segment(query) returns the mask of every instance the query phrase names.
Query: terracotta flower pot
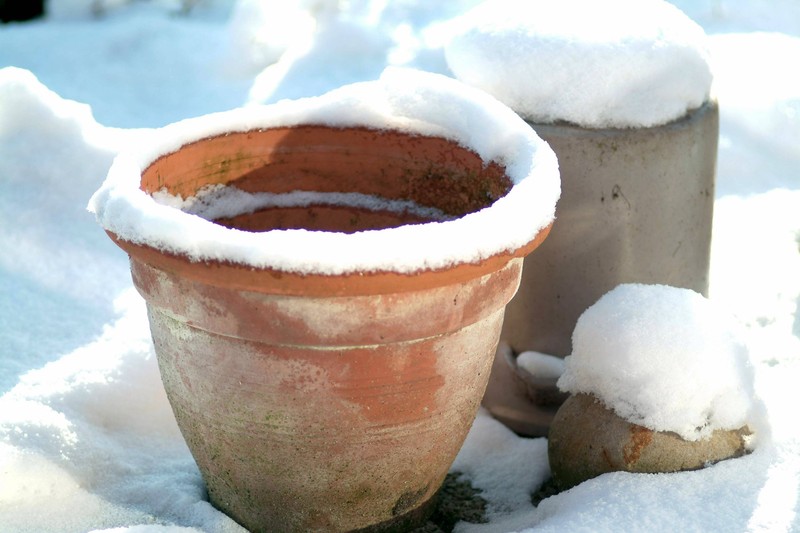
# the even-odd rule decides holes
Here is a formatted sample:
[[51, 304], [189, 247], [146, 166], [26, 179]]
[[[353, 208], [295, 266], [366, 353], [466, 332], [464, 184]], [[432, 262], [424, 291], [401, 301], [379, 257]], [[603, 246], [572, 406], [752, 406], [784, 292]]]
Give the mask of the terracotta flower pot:
[[[202, 473], [212, 503], [253, 532], [409, 528], [424, 518], [476, 414], [488, 378], [506, 306], [519, 285], [523, 257], [543, 241], [550, 223], [526, 229], [529, 238], [517, 246], [502, 244], [474, 260], [460, 259], [458, 250], [450, 264], [410, 265], [400, 259], [413, 252], [403, 234], [428, 235], [436, 243], [440, 232], [496, 210], [521, 192], [503, 164], [488, 160], [453, 139], [421, 134], [414, 128], [375, 129], [375, 122], [318, 125], [322, 111], [346, 98], [346, 93], [304, 103], [307, 124], [296, 124], [283, 106], [221, 115], [223, 124], [236, 123], [231, 132], [199, 120], [166, 131], [198, 131], [191, 142], [166, 141], [139, 158], [139, 167], [116, 161], [105, 186], [93, 197], [92, 208], [117, 244], [130, 255], [133, 282], [147, 301], [151, 329], [162, 377], [179, 426]], [[294, 194], [298, 191], [370, 195], [430, 208], [426, 210], [375, 209], [320, 200], [302, 205], [279, 205], [207, 221], [159, 204], [149, 216], [120, 217], [121, 212], [135, 213], [140, 200], [149, 206], [155, 193], [187, 198], [220, 183], [250, 193]], [[534, 138], [546, 174], [538, 178], [553, 185], [549, 148]], [[201, 237], [184, 246], [180, 238], [185, 225], [202, 224]], [[116, 192], [134, 180], [141, 191], [118, 205]], [[161, 241], [157, 230], [162, 214], [174, 224]], [[452, 91], [458, 113], [460, 88], [449, 81], [442, 92]], [[382, 253], [399, 259], [397, 269], [377, 259]], [[419, 76], [423, 88], [440, 83], [439, 77]], [[241, 249], [267, 254], [242, 261]], [[383, 244], [389, 251], [357, 245], [363, 241]], [[355, 256], [351, 262], [336, 263], [336, 255]], [[204, 231], [215, 244], [203, 242]]]

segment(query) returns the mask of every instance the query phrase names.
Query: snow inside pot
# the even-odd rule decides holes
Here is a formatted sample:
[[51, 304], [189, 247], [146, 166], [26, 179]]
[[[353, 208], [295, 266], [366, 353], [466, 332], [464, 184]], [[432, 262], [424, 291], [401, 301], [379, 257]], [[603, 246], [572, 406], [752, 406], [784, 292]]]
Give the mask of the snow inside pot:
[[497, 346], [505, 307], [517, 289], [524, 258], [548, 233], [560, 189], [555, 155], [516, 114], [489, 96], [446, 77], [389, 68], [378, 81], [354, 84], [319, 97], [233, 111], [180, 122], [154, 132], [153, 144], [119, 156], [89, 206], [115, 242], [130, 255], [133, 282], [147, 301], [150, 324], [163, 381], [179, 425], [204, 478], [212, 503], [252, 531], [348, 530], [410, 527], [424, 518], [476, 414]]
[[573, 336], [574, 352], [565, 359], [565, 370], [558, 382], [559, 389], [572, 394], [558, 410], [549, 432], [548, 452], [553, 478], [560, 488], [565, 489], [607, 472], [620, 471], [651, 473], [701, 469], [719, 461], [745, 455], [755, 444], [753, 432], [759, 425], [755, 408], [754, 376], [747, 347], [733, 319], [696, 291], [660, 285], [622, 284], [605, 295], [579, 317]]
[[[461, 31], [446, 48], [448, 64], [459, 79], [491, 93], [523, 116], [558, 155], [563, 191], [556, 215], [559, 222], [543, 247], [527, 259], [520, 290], [508, 307], [502, 336], [516, 354], [531, 350], [562, 357], [572, 352], [571, 335], [580, 314], [606, 292], [621, 283], [661, 283], [707, 293], [719, 118], [717, 103], [710, 96], [711, 75], [704, 31], [675, 7], [660, 0], [566, 1], [557, 3], [493, 0], [478, 7], [463, 18]], [[498, 357], [484, 404], [515, 431], [529, 435], [545, 435], [558, 405], [546, 405], [535, 391], [514, 386], [513, 368], [502, 368], [504, 358]]]

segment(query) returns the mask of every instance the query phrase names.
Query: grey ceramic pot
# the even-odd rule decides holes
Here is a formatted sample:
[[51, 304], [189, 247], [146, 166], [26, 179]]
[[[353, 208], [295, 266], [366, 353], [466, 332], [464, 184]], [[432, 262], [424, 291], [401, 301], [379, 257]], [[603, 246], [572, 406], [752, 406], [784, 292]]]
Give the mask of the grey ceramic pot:
[[[531, 124], [537, 133], [552, 146], [559, 160], [563, 191], [557, 207], [555, 224], [546, 242], [525, 261], [520, 291], [507, 307], [502, 339], [507, 342], [514, 354], [532, 350], [563, 357], [571, 353], [571, 336], [579, 315], [604, 294], [621, 283], [665, 284], [707, 293], [719, 123], [717, 102], [711, 101], [680, 119], [658, 127], [622, 129], [589, 129], [567, 124]], [[514, 365], [507, 365], [505, 356], [498, 354], [483, 406], [517, 433], [532, 436], [545, 436], [558, 405], [539, 401], [535, 390], [520, 384]]]

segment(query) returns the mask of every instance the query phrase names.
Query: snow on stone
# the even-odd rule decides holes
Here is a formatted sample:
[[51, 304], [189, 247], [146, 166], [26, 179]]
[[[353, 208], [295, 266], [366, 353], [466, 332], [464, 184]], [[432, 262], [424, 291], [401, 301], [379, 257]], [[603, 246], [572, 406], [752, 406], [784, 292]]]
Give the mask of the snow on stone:
[[[458, 262], [476, 262], [525, 244], [554, 219], [555, 205], [561, 190], [555, 153], [514, 112], [488, 95], [445, 76], [406, 69], [388, 68], [378, 81], [348, 85], [319, 97], [281, 102], [269, 106], [244, 108], [183, 121], [155, 131], [151, 142], [116, 158], [103, 185], [90, 200], [90, 207], [103, 227], [126, 240], [189, 256], [193, 260], [221, 259], [255, 267], [268, 267], [292, 272], [336, 274], [359, 271], [415, 272], [424, 269], [441, 269]], [[226, 228], [160, 203], [139, 189], [141, 172], [155, 159], [189, 142], [225, 132], [311, 123], [335, 126], [361, 126], [445, 137], [475, 151], [485, 161], [496, 161], [506, 167], [506, 173], [515, 186], [491, 206], [455, 220], [348, 234], [299, 230], [283, 230], [255, 233]]]
[[737, 429], [749, 424], [754, 406], [753, 375], [748, 350], [733, 320], [719, 308], [694, 291], [661, 285], [623, 284], [608, 292], [580, 316], [573, 334], [573, 353], [565, 359], [565, 371], [557, 385], [566, 392], [592, 394], [626, 420], [659, 431], [673, 431], [689, 441], [705, 438], [718, 429]]
[[556, 2], [541, 0], [489, 0], [466, 14], [460, 22], [461, 29], [445, 48], [447, 63], [457, 78], [489, 92], [531, 121], [546, 123], [565, 121], [592, 128], [621, 127], [648, 127], [667, 123], [702, 105], [708, 99], [712, 78], [704, 30], [672, 5], [660, 0], [567, 0]]

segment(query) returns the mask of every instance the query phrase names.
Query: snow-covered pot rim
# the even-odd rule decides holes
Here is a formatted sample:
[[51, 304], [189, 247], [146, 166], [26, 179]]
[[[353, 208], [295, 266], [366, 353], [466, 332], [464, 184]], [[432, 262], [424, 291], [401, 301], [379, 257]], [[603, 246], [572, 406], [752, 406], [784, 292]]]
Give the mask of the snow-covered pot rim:
[[[465, 279], [497, 270], [511, 258], [525, 256], [543, 240], [553, 220], [560, 189], [557, 160], [551, 149], [514, 112], [487, 94], [440, 75], [390, 67], [377, 81], [352, 84], [318, 97], [229, 111], [182, 121], [154, 131], [147, 143], [116, 157], [104, 183], [90, 200], [89, 208], [118, 245], [141, 260], [170, 270], [183, 269], [178, 263], [194, 265], [192, 276], [202, 278], [224, 276], [226, 285], [244, 286], [272, 279], [290, 293], [293, 279], [312, 289], [315, 281], [327, 286], [333, 278], [360, 278], [366, 292], [385, 292], [402, 279], [406, 290], [445, 282], [417, 279], [422, 272]], [[238, 134], [246, 135], [299, 127], [344, 131], [374, 131], [420, 140], [430, 138], [447, 141], [453, 152], [472, 152], [484, 169], [499, 168], [509, 188], [502, 196], [483, 207], [452, 220], [349, 233], [294, 229], [251, 232], [228, 228], [179, 209], [148, 192], [143, 177], [154, 163], [194, 144]]]

